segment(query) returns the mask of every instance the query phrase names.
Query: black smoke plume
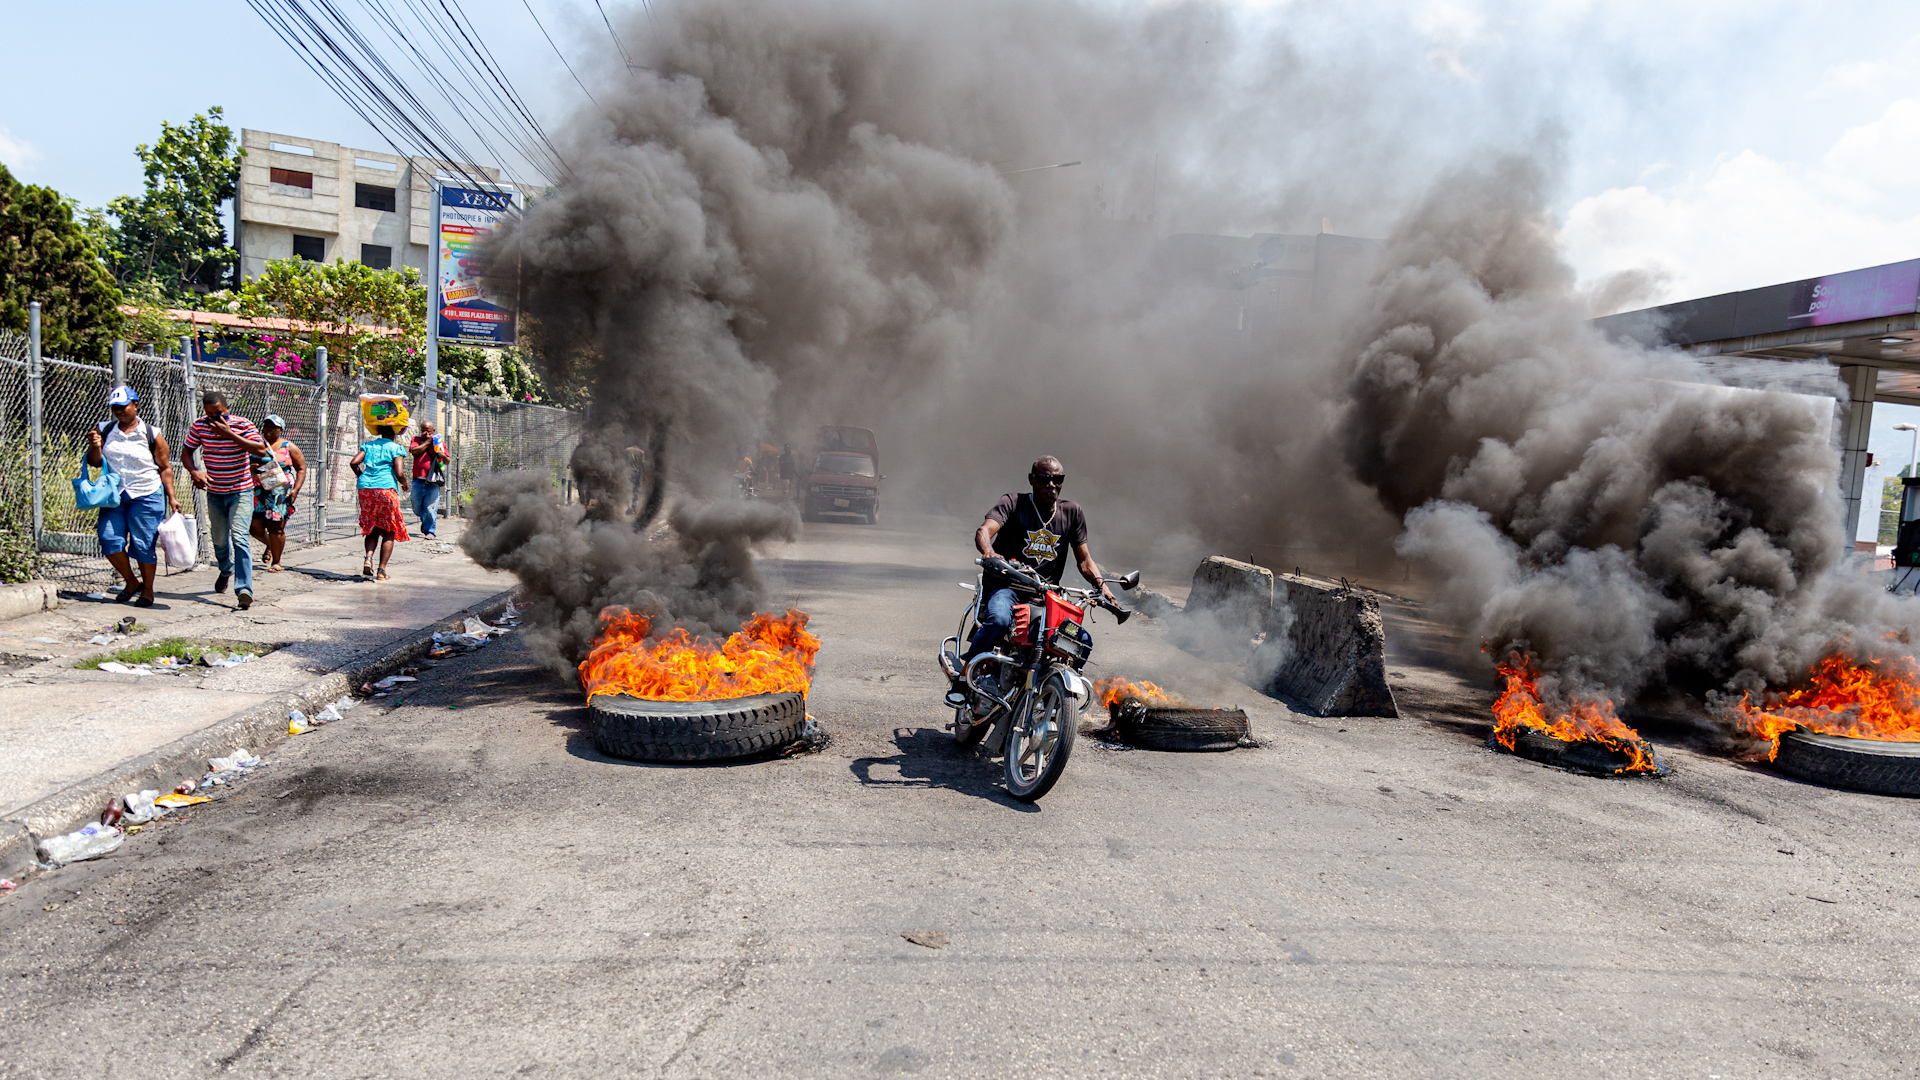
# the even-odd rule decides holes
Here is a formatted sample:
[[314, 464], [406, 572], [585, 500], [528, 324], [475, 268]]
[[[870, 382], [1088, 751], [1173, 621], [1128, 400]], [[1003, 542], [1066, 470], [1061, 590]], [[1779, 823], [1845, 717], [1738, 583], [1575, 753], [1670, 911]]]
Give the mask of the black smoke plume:
[[[1528, 643], [1562, 682], [1613, 697], [1792, 681], [1823, 651], [1914, 620], [1849, 567], [1840, 523], [1831, 401], [1722, 387], [1685, 357], [1605, 340], [1585, 320], [1644, 291], [1645, 276], [1624, 275], [1583, 293], [1557, 254], [1549, 205], [1559, 153], [1553, 85], [1528, 47], [1467, 79], [1399, 59], [1428, 55], [1404, 23], [1342, 5], [1297, 4], [1260, 18], [1218, 3], [1120, 7], [1062, 0], [735, 3], [687, 0], [616, 18], [635, 64], [612, 63], [559, 141], [572, 174], [488, 250], [501, 288], [518, 291], [550, 379], [590, 387], [593, 403], [575, 470], [583, 506], [559, 507], [540, 483], [500, 480], [484, 493], [468, 550], [527, 582], [559, 664], [581, 655], [602, 604], [645, 602], [659, 624], [728, 631], [759, 602], [750, 548], [789, 533], [792, 520], [765, 507], [720, 511], [738, 453], [764, 439], [808, 448], [814, 423], [876, 427], [888, 452], [889, 501], [950, 511], [959, 534], [1043, 452], [1061, 456], [1091, 521], [1096, 555], [1180, 572], [1213, 551], [1289, 568], [1329, 551], [1415, 558], [1445, 584], [1439, 606], [1479, 643]], [[1330, 228], [1375, 237], [1369, 271], [1345, 279], [1275, 332], [1251, 330], [1245, 315], [1263, 280], [1248, 235], [1272, 232], [1309, 245]], [[632, 467], [645, 460], [641, 526], [678, 492], [667, 532], [632, 529]]]

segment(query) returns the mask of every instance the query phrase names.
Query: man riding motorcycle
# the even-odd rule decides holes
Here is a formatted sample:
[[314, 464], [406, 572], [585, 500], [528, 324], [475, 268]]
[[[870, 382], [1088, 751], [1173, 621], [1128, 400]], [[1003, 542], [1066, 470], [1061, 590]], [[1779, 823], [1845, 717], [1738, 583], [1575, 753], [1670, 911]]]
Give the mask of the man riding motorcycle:
[[[975, 535], [976, 548], [986, 558], [998, 557], [1030, 567], [1045, 580], [1058, 585], [1063, 575], [1069, 550], [1073, 553], [1080, 575], [1110, 603], [1117, 603], [1089, 551], [1086, 517], [1079, 505], [1059, 497], [1065, 482], [1064, 467], [1056, 457], [1046, 456], [1035, 461], [1030, 468], [1031, 493], [1006, 493], [989, 511]], [[961, 667], [979, 653], [995, 647], [1014, 624], [1015, 591], [1006, 575], [989, 570], [983, 583], [976, 630], [961, 658]], [[969, 700], [963, 680], [954, 678], [946, 702], [955, 707], [965, 706]]]

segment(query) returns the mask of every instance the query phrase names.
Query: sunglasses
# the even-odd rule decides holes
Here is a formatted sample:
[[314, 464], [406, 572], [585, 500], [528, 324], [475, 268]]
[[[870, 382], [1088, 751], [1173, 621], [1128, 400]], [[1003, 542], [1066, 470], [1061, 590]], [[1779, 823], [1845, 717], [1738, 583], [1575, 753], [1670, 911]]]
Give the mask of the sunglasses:
[[1064, 473], [1057, 474], [1030, 474], [1029, 480], [1032, 484], [1059, 487], [1064, 485], [1066, 478]]

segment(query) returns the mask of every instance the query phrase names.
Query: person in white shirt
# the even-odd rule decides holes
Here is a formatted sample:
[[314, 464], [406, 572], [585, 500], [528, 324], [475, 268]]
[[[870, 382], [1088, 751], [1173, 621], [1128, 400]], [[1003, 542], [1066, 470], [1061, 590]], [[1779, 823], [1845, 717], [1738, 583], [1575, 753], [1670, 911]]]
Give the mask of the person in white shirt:
[[[138, 394], [129, 386], [114, 388], [107, 399], [114, 419], [100, 424], [89, 434], [87, 456], [89, 466], [109, 468], [121, 477], [122, 493], [119, 506], [100, 509], [96, 530], [102, 552], [125, 583], [115, 599], [122, 604], [132, 600], [137, 607], [153, 606], [157, 533], [169, 513], [181, 509], [172, 489], [172, 470], [167, 440], [138, 416]], [[141, 568], [137, 577], [133, 570], [134, 562]]]

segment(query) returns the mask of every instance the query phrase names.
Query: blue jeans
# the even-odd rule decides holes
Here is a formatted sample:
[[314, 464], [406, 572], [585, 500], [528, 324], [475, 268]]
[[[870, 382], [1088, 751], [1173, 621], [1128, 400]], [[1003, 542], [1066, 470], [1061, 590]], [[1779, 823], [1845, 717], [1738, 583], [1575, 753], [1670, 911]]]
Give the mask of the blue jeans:
[[96, 532], [103, 555], [127, 552], [133, 564], [152, 565], [156, 563], [155, 547], [158, 528], [168, 514], [165, 490], [156, 490], [148, 495], [130, 499], [123, 496], [119, 506], [102, 509], [98, 513]]
[[410, 498], [413, 508], [419, 520], [422, 531], [428, 538], [437, 534], [437, 506], [440, 496], [442, 485], [419, 479], [413, 479]]
[[1010, 589], [1001, 588], [994, 591], [989, 595], [976, 614], [976, 631], [962, 659], [967, 662], [975, 656], [996, 646], [1004, 635], [1013, 628], [1015, 593]]
[[252, 518], [253, 489], [229, 493], [206, 493], [206, 500], [214, 553], [220, 575], [232, 574], [234, 591], [252, 593], [252, 558], [249, 532]]

